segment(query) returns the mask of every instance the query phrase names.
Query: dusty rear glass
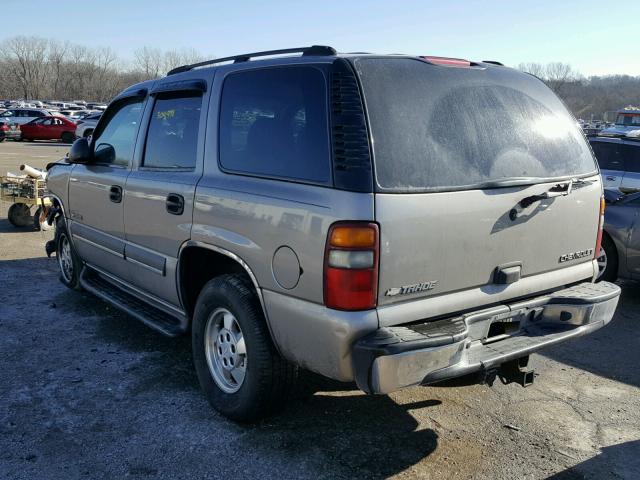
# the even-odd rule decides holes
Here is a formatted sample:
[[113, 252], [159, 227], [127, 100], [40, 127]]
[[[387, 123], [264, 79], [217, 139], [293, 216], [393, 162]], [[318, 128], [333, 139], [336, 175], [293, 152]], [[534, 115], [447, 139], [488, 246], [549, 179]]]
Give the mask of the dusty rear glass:
[[436, 66], [417, 59], [385, 58], [362, 58], [356, 60], [355, 65], [362, 83], [373, 141], [378, 188], [383, 191], [409, 192], [489, 187], [497, 182], [525, 177], [543, 179], [582, 175], [596, 171], [594, 159], [579, 128], [560, 100], [540, 81], [534, 77], [504, 68], [461, 68]]

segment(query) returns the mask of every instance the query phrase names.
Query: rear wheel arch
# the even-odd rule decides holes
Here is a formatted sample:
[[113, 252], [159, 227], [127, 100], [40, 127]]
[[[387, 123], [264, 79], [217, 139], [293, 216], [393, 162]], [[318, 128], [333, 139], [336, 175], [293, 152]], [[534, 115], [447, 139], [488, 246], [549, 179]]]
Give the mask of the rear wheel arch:
[[228, 274], [240, 274], [249, 286], [253, 288], [254, 292], [259, 300], [267, 323], [269, 323], [260, 288], [256, 278], [250, 267], [237, 255], [222, 248], [207, 244], [191, 241], [184, 244], [179, 255], [177, 271], [177, 280], [181, 302], [187, 314], [192, 317], [199, 294], [208, 281], [218, 276]]

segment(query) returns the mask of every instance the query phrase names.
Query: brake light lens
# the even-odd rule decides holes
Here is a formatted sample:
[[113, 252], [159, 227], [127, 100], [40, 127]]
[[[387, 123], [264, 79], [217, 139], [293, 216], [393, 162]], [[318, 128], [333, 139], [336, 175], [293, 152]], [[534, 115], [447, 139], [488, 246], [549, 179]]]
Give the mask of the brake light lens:
[[448, 66], [455, 67], [470, 67], [472, 63], [468, 60], [456, 58], [443, 57], [433, 56], [424, 56], [420, 58], [422, 58], [430, 63], [438, 65]]
[[330, 308], [350, 311], [374, 309], [377, 304], [378, 274], [379, 244], [379, 229], [376, 224], [365, 222], [339, 222], [330, 227], [328, 235], [325, 254], [324, 273], [324, 297], [325, 305]]
[[599, 217], [599, 221], [597, 237], [596, 244], [594, 252], [594, 259], [596, 259], [600, 256], [600, 252], [602, 240], [604, 223], [605, 204], [605, 200], [604, 196], [601, 196], [600, 202]]

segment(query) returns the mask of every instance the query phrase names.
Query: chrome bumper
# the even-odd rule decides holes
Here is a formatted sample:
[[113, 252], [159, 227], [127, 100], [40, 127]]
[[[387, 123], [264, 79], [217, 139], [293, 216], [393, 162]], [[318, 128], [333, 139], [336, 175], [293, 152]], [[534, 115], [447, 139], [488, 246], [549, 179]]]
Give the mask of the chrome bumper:
[[[454, 318], [407, 326], [382, 328], [357, 340], [353, 348], [353, 359], [356, 382], [359, 388], [368, 393], [384, 394], [415, 385], [433, 383], [499, 367], [503, 363], [526, 356], [542, 348], [595, 331], [611, 322], [620, 294], [620, 287], [607, 282], [596, 283], [584, 283], [539, 297], [470, 313]], [[496, 322], [498, 328], [491, 329]]]

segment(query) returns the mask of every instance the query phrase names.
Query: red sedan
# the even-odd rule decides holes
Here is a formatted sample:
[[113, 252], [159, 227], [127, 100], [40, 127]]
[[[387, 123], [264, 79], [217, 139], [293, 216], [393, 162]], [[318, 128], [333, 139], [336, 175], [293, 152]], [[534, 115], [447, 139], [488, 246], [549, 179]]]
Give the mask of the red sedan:
[[34, 120], [21, 126], [22, 140], [61, 140], [65, 143], [73, 143], [75, 136], [76, 124], [63, 117], [57, 116], [46, 116]]

